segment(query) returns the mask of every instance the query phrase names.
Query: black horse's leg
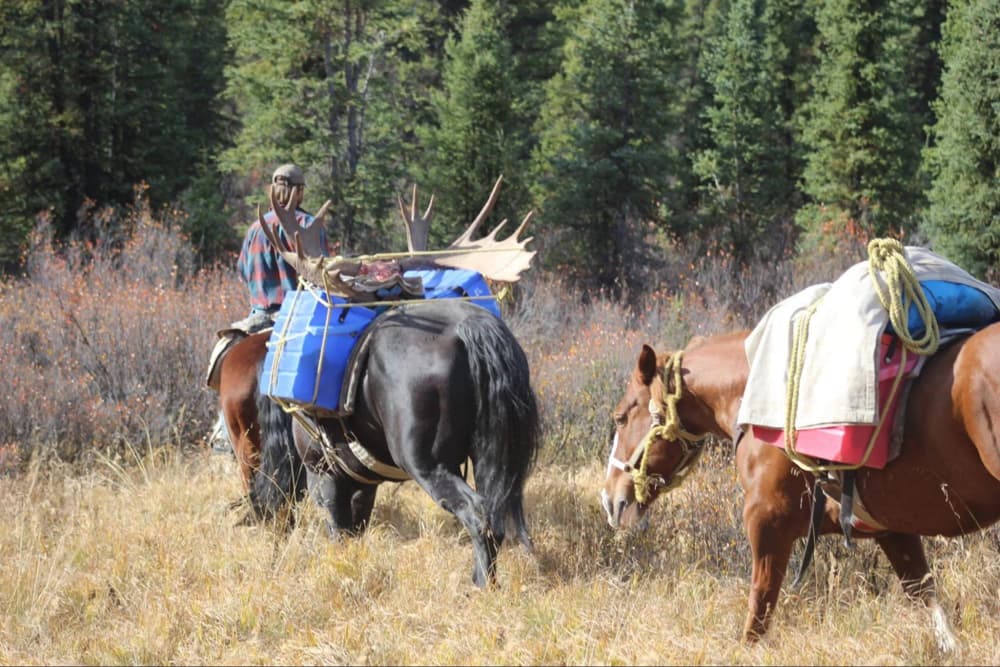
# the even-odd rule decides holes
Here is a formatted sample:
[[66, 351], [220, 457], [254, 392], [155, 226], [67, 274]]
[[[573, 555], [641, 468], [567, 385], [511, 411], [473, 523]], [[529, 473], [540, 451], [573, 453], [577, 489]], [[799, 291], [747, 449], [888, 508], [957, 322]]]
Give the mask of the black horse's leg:
[[325, 474], [317, 474], [310, 471], [307, 476], [310, 493], [317, 504], [327, 512], [327, 525], [331, 538], [338, 539], [344, 534], [357, 535], [364, 531], [370, 519], [376, 496], [377, 486], [365, 484], [344, 478]]
[[496, 561], [498, 546], [483, 498], [468, 485], [456, 470], [452, 471], [440, 466], [427, 471], [411, 470], [411, 474], [416, 482], [443, 508], [452, 513], [462, 522], [472, 538], [474, 553], [473, 583], [479, 587], [496, 586]]
[[352, 515], [351, 529], [353, 533], [360, 534], [365, 530], [369, 522], [373, 509], [376, 496], [377, 486], [375, 485], [360, 486], [351, 493], [350, 504]]
[[934, 632], [939, 648], [945, 652], [952, 652], [957, 648], [958, 644], [946, 615], [937, 598], [934, 581], [930, 573], [920, 536], [900, 533], [889, 533], [876, 539], [899, 578], [907, 596], [913, 599], [922, 601], [931, 612]]
[[327, 515], [326, 522], [330, 537], [335, 540], [340, 538], [344, 532], [352, 533], [354, 528], [353, 515], [350, 500], [350, 490], [343, 488], [350, 485], [327, 474], [319, 474], [308, 471], [308, 486], [310, 493], [317, 505], [326, 511]]
[[523, 494], [520, 489], [511, 493], [508, 504], [510, 520], [511, 519], [519, 541], [528, 553], [534, 553], [534, 545], [528, 529], [523, 506]]

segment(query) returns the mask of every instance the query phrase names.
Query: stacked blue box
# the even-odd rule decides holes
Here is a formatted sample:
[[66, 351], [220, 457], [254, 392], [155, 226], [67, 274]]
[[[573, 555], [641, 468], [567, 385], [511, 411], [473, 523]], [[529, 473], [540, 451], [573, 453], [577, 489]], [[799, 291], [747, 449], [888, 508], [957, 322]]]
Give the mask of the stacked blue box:
[[261, 390], [268, 396], [300, 405], [334, 411], [338, 409], [344, 374], [351, 351], [361, 334], [377, 314], [374, 310], [358, 305], [349, 305], [344, 298], [328, 295], [321, 290], [300, 290], [286, 296], [269, 341], [260, 379]]
[[488, 310], [498, 317], [502, 316], [495, 297], [481, 274], [475, 271], [459, 269], [433, 269], [431, 270], [410, 270], [405, 272], [405, 277], [410, 278], [418, 275], [422, 280], [426, 299], [466, 297], [472, 297], [471, 302]]

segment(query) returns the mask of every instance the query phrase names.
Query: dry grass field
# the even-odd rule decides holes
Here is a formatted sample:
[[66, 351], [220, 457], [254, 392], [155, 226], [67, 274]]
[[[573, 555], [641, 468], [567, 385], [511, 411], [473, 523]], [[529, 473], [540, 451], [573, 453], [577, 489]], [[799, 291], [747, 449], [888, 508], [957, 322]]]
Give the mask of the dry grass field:
[[597, 504], [613, 410], [642, 343], [679, 347], [696, 334], [717, 333], [753, 323], [775, 298], [830, 275], [821, 266], [763, 265], [737, 276], [715, 257], [702, 262], [673, 253], [656, 274], [673, 280], [630, 304], [602, 295], [582, 295], [550, 275], [522, 282], [517, 302], [505, 316], [529, 357], [544, 433], [541, 455], [524, 493], [537, 551], [532, 555], [507, 542], [499, 555], [499, 590], [481, 591], [471, 585], [472, 549], [464, 529], [412, 482], [380, 488], [371, 527], [363, 537], [332, 544], [311, 500], [298, 505], [296, 528], [286, 535], [268, 527], [238, 527], [229, 505], [241, 492], [232, 459], [196, 445], [214, 420], [218, 397], [204, 387], [204, 368], [217, 328], [244, 316], [245, 291], [229, 264], [194, 272], [184, 240], [140, 206], [126, 226], [138, 231], [123, 244], [53, 244], [41, 230], [28, 253], [24, 277], [0, 281], [0, 509], [0, 664], [1000, 664], [1000, 527], [954, 540], [924, 539], [944, 604], [963, 647], [957, 656], [937, 653], [926, 611], [907, 602], [885, 559], [866, 541], [849, 550], [835, 537], [822, 538], [811, 573], [799, 590], [783, 590], [773, 630], [756, 646], [739, 642], [749, 583], [750, 560], [730, 445], [712, 447], [687, 482], [654, 505], [648, 531], [616, 536]]
[[937, 654], [925, 611], [908, 603], [884, 559], [864, 541], [851, 553], [832, 537], [823, 538], [811, 576], [799, 592], [783, 591], [775, 627], [762, 643], [748, 647], [738, 640], [746, 604], [749, 558], [741, 531], [740, 504], [729, 451], [711, 452], [694, 478], [656, 506], [651, 527], [641, 534], [616, 538], [605, 524], [596, 496], [602, 473], [600, 462], [579, 469], [543, 464], [528, 481], [526, 502], [536, 544], [534, 556], [508, 542], [500, 554], [500, 590], [483, 592], [471, 586], [471, 547], [460, 525], [413, 483], [381, 487], [371, 528], [362, 538], [331, 543], [318, 513], [308, 500], [298, 507], [298, 525], [286, 536], [266, 527], [236, 527], [226, 504], [240, 495], [235, 470], [229, 457], [163, 448], [126, 467], [105, 460], [83, 475], [54, 468], [0, 479], [5, 528], [0, 533], [0, 664], [679, 664], [1000, 664], [1000, 556], [996, 531], [954, 540], [927, 540], [928, 549], [963, 650], [957, 657]]

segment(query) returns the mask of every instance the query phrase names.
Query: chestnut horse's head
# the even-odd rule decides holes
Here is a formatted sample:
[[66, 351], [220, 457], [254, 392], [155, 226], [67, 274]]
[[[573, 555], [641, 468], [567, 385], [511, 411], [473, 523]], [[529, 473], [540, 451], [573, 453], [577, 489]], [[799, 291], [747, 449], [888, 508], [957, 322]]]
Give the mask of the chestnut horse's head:
[[681, 352], [658, 357], [650, 346], [644, 344], [623, 396], [614, 410], [615, 432], [611, 443], [604, 487], [601, 491], [601, 500], [611, 526], [628, 528], [636, 525], [644, 516], [652, 501], [661, 494], [677, 486], [691, 469], [701, 453], [705, 435], [695, 435], [687, 432], [681, 422], [677, 407], [682, 397]]

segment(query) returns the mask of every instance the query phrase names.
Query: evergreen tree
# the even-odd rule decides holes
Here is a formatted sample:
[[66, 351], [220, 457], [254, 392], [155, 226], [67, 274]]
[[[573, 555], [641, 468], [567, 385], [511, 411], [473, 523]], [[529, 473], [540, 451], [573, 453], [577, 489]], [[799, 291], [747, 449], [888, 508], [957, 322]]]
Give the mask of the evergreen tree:
[[332, 238], [343, 241], [346, 253], [359, 246], [368, 251], [388, 232], [384, 224], [394, 216], [394, 195], [409, 165], [401, 161], [412, 154], [413, 130], [421, 112], [405, 75], [414, 71], [400, 64], [414, 55], [425, 35], [421, 21], [429, 13], [438, 12], [428, 0], [401, 0], [391, 3], [374, 0], [312, 0], [292, 4], [275, 0], [233, 0], [226, 11], [235, 62], [227, 71], [226, 97], [233, 103], [240, 126], [231, 148], [224, 152], [219, 163], [223, 171], [251, 180], [254, 201], [263, 201], [270, 169], [282, 162], [295, 161], [308, 172], [307, 206], [315, 208], [325, 199], [333, 199], [329, 224]]
[[706, 111], [713, 103], [713, 90], [705, 74], [707, 57], [710, 51], [708, 45], [719, 38], [725, 29], [725, 20], [728, 10], [728, 0], [684, 0], [680, 18], [672, 32], [672, 48], [677, 78], [670, 93], [669, 103], [678, 121], [672, 140], [682, 158], [672, 176], [668, 218], [671, 232], [688, 239], [700, 234], [711, 233], [710, 222], [700, 216], [703, 176], [694, 168], [694, 161], [697, 156], [714, 145], [705, 118]]
[[[133, 186], [147, 181], [154, 202], [166, 202], [178, 194], [191, 180], [198, 156], [217, 142], [221, 128], [213, 100], [222, 61], [220, 0], [155, 0], [145, 3], [109, 3], [81, 0], [2, 4], [0, 22], [0, 231], [21, 239], [39, 210], [50, 209], [56, 229], [64, 236], [87, 222], [82, 213], [94, 206], [132, 202]], [[11, 263], [10, 243], [0, 261]]]
[[459, 229], [474, 219], [498, 176], [504, 175], [503, 195], [495, 206], [496, 219], [515, 217], [525, 199], [520, 162], [530, 123], [516, 116], [518, 106], [518, 82], [514, 80], [515, 61], [507, 35], [511, 12], [495, 0], [473, 0], [462, 21], [460, 38], [449, 42], [446, 48], [447, 57], [443, 77], [443, 89], [432, 95], [431, 102], [438, 122], [423, 131], [423, 142], [430, 150], [423, 166], [426, 177], [420, 180], [437, 195], [438, 221], [447, 221], [448, 225], [436, 224], [431, 233], [440, 240], [450, 240]]
[[819, 235], [835, 238], [837, 229], [859, 239], [898, 233], [910, 226], [921, 203], [922, 184], [918, 176], [920, 151], [928, 118], [920, 105], [916, 53], [923, 9], [917, 0], [830, 0], [820, 4], [817, 15], [819, 63], [812, 80], [813, 94], [802, 110], [802, 140], [809, 150], [804, 175], [805, 192], [814, 202], [801, 210], [797, 219], [814, 242]]
[[716, 246], [733, 253], [737, 269], [751, 257], [778, 253], [786, 240], [785, 228], [796, 210], [796, 182], [801, 169], [791, 128], [789, 107], [783, 102], [793, 96], [794, 81], [783, 69], [791, 51], [780, 31], [779, 14], [775, 6], [782, 4], [766, 0], [736, 0], [728, 12], [725, 32], [712, 41], [705, 64], [706, 76], [714, 92], [713, 104], [705, 114], [712, 147], [699, 153], [695, 163], [695, 171], [704, 180], [706, 228], [711, 230]]
[[572, 21], [570, 34], [564, 46], [561, 69], [546, 86], [546, 100], [539, 125], [540, 144], [535, 154], [535, 195], [540, 207], [541, 223], [549, 233], [546, 259], [550, 264], [606, 287], [638, 289], [643, 278], [638, 269], [646, 264], [644, 240], [652, 228], [666, 225], [664, 199], [680, 161], [675, 142], [678, 123], [676, 101], [680, 66], [672, 46], [671, 26], [676, 25], [680, 9], [675, 3], [659, 1], [587, 0], [578, 8], [556, 10], [560, 20]]
[[941, 51], [944, 64], [940, 97], [934, 106], [938, 116], [933, 132], [934, 145], [926, 151], [926, 162], [933, 179], [929, 195], [930, 204], [924, 228], [935, 249], [975, 274], [995, 281], [1000, 278], [1000, 0], [964, 0], [952, 4], [944, 27]]

